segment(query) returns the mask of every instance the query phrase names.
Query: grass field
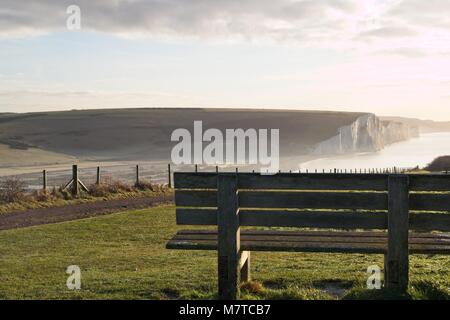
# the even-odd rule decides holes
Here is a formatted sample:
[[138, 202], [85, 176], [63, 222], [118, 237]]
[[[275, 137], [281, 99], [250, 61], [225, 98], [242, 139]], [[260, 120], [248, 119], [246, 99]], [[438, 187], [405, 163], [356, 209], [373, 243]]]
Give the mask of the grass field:
[[[142, 299], [215, 298], [217, 289], [216, 252], [165, 250], [165, 243], [176, 231], [174, 206], [163, 206], [146, 210], [132, 211], [77, 221], [0, 232], [0, 299]], [[383, 266], [382, 255], [275, 253], [252, 253], [252, 276], [257, 282], [243, 285], [242, 297], [248, 299], [352, 299], [389, 298], [450, 299], [450, 256], [411, 256], [411, 286], [407, 295], [400, 296], [383, 290], [364, 290], [367, 277], [366, 271], [368, 266], [375, 264]], [[78, 265], [82, 270], [81, 290], [69, 291], [66, 286], [66, 268], [70, 265]]]

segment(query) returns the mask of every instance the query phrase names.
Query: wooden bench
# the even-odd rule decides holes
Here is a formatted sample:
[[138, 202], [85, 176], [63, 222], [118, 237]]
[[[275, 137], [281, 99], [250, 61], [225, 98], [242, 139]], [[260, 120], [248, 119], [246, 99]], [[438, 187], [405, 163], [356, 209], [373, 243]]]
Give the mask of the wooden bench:
[[[450, 224], [450, 175], [334, 174], [300, 174], [296, 173], [269, 175], [262, 175], [255, 173], [199, 173], [177, 172], [174, 176], [176, 219], [178, 225], [217, 225], [217, 230], [191, 230], [179, 231], [167, 244], [167, 249], [206, 250], [218, 250], [219, 298], [224, 299], [238, 299], [240, 281], [250, 281], [250, 251], [326, 252], [385, 254], [385, 287], [404, 290], [408, 287], [408, 254], [450, 254], [450, 248]], [[333, 231], [296, 231], [264, 230], [240, 230], [240, 226], [263, 227], [289, 227], [323, 229], [333, 229]]]

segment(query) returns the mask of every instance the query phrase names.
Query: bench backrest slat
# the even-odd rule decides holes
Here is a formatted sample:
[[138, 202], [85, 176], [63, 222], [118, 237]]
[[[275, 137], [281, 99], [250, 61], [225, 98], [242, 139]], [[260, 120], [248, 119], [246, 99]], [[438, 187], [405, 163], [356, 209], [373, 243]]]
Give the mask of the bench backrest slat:
[[[240, 226], [289, 227], [324, 228], [363, 229], [387, 229], [387, 214], [383, 212], [359, 212], [307, 211], [267, 210], [240, 210]], [[430, 231], [437, 230], [446, 232], [450, 232], [450, 214], [444, 213], [433, 213], [429, 214], [424, 213], [420, 214], [410, 214], [410, 229], [418, 231]], [[182, 225], [217, 225], [217, 210], [212, 208], [176, 208], [176, 214], [177, 224]]]
[[450, 211], [450, 194], [445, 194], [411, 193], [409, 197], [409, 204], [410, 210], [425, 211]]
[[387, 193], [381, 193], [345, 192], [277, 192], [243, 191], [239, 193], [239, 202], [240, 208], [271, 208], [316, 209], [354, 209], [377, 210], [387, 210]]
[[414, 175], [409, 175], [409, 191], [437, 191], [450, 192], [450, 175], [434, 175], [430, 174], [420, 175], [412, 174]]
[[193, 207], [217, 207], [217, 190], [177, 190], [175, 193], [175, 202], [176, 206]]
[[[292, 190], [366, 190], [383, 191], [387, 190], [387, 175], [342, 174], [310, 174], [282, 173], [274, 175], [262, 175], [254, 173], [239, 173], [238, 185], [239, 189], [250, 189], [254, 190], [269, 189]], [[197, 173], [179, 172], [175, 173], [176, 177], [174, 185], [175, 189], [217, 189], [217, 173]], [[232, 175], [236, 173], [223, 173]]]
[[[296, 173], [269, 175], [261, 175], [257, 173], [238, 173], [238, 187], [239, 217], [241, 226], [334, 228], [353, 229], [388, 229], [388, 183], [390, 174], [300, 174]], [[409, 175], [409, 226], [411, 230], [429, 231], [433, 230], [450, 231], [450, 175]], [[178, 172], [174, 174], [175, 200], [177, 207], [177, 223], [185, 225], [217, 225], [217, 173], [204, 173]], [[236, 175], [236, 173], [225, 173], [224, 175]]]

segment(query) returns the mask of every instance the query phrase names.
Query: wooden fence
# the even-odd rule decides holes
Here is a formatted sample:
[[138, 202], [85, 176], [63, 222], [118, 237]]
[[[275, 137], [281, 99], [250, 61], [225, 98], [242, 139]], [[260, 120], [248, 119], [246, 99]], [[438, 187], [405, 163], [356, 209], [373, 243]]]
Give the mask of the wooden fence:
[[[234, 167], [205, 166], [193, 165], [175, 166], [169, 163], [166, 168], [162, 166], [149, 172], [149, 164], [145, 165], [138, 164], [134, 165], [119, 165], [128, 171], [127, 178], [119, 177], [119, 170], [112, 170], [109, 168], [116, 168], [108, 166], [102, 167], [100, 166], [80, 169], [77, 165], [73, 165], [71, 175], [61, 173], [62, 171], [51, 171], [47, 169], [42, 170], [42, 177], [32, 174], [25, 175], [24, 180], [31, 180], [30, 189], [40, 189], [46, 191], [50, 187], [62, 186], [66, 188], [70, 188], [74, 194], [78, 194], [80, 188], [86, 190], [88, 185], [97, 184], [101, 184], [106, 177], [110, 178], [117, 175], [116, 180], [125, 181], [139, 185], [143, 180], [160, 184], [165, 184], [171, 189], [173, 185], [173, 173], [179, 171], [210, 172], [225, 172], [230, 171], [241, 172], [260, 172], [256, 169], [249, 169], [249, 167]], [[413, 168], [409, 168], [390, 167], [388, 168], [352, 168], [344, 169], [340, 168], [328, 169], [306, 169], [288, 170], [282, 171], [287, 173], [326, 174], [392, 174], [405, 173]], [[56, 172], [65, 178], [48, 177], [53, 173], [54, 176]], [[80, 175], [80, 170], [87, 171]], [[440, 174], [449, 174], [447, 171]], [[29, 177], [33, 175], [33, 179]], [[17, 177], [22, 179], [22, 176]], [[88, 180], [88, 183], [83, 180]]]

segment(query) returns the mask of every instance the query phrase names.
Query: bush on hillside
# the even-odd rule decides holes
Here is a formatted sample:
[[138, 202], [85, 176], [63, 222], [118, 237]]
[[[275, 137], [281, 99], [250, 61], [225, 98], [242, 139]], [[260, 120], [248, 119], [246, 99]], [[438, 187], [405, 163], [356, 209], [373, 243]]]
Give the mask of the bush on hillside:
[[437, 158], [424, 169], [430, 171], [434, 172], [449, 171], [450, 171], [450, 156], [443, 156]]

